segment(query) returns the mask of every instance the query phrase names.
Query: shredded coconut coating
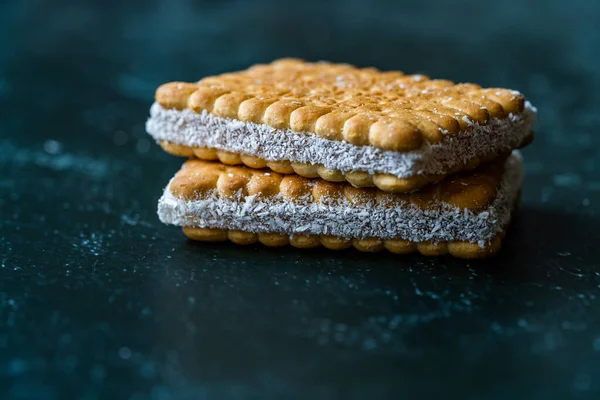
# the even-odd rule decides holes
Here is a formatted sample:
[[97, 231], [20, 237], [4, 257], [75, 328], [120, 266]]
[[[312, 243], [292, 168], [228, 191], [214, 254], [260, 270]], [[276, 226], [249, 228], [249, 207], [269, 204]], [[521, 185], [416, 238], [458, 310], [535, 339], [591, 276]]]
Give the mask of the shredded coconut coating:
[[167, 109], [156, 103], [151, 107], [151, 116], [146, 125], [147, 131], [158, 141], [167, 141], [186, 146], [215, 148], [220, 150], [251, 155], [270, 161], [286, 161], [315, 164], [321, 164], [330, 169], [344, 172], [353, 171], [363, 171], [372, 174], [381, 173], [394, 175], [399, 178], [409, 178], [420, 175], [444, 175], [460, 166], [465, 165], [474, 159], [482, 158], [491, 153], [509, 151], [525, 142], [535, 119], [535, 109], [527, 102], [523, 113], [510, 118], [490, 120], [485, 126], [472, 122], [466, 130], [445, 137], [441, 142], [433, 145], [425, 144], [417, 150], [406, 152], [385, 151], [371, 146], [358, 146], [342, 141], [326, 139], [311, 133], [293, 131], [289, 129], [276, 129], [265, 125], [218, 117], [206, 112], [196, 113], [188, 109], [183, 110]]
[[187, 227], [214, 228], [259, 233], [270, 233], [314, 235], [329, 235], [344, 238], [359, 238], [401, 239], [413, 242], [435, 242], [466, 241], [484, 246], [507, 226], [511, 218], [511, 211], [517, 199], [523, 177], [521, 158], [516, 151], [506, 162], [504, 172], [494, 200], [483, 210], [473, 211], [443, 202], [432, 203], [425, 209], [406, 201], [397, 201], [390, 205], [374, 203], [354, 204], [343, 197], [333, 202], [315, 202], [300, 198], [292, 200], [280, 194], [266, 198], [255, 195], [224, 198], [214, 190], [197, 199], [188, 199], [174, 196], [168, 185], [159, 201], [158, 214], [161, 222]]
[[525, 97], [517, 91], [501, 88], [485, 88], [473, 83], [455, 83], [448, 80], [430, 78], [423, 75], [406, 75], [399, 71], [380, 71], [374, 68], [357, 68], [351, 65], [322, 62], [313, 63], [295, 59], [280, 59], [266, 65], [255, 65], [246, 70], [207, 77], [196, 83], [172, 82], [161, 85], [156, 91], [154, 100], [166, 109], [189, 109], [197, 113], [205, 111], [215, 116], [266, 125], [278, 129], [290, 129], [297, 132], [309, 132], [330, 140], [342, 140], [355, 145], [369, 145], [382, 150], [404, 152], [419, 149], [424, 143], [435, 144], [443, 140], [445, 135], [457, 133], [475, 124], [486, 125], [493, 119], [505, 119], [520, 115], [525, 107]]

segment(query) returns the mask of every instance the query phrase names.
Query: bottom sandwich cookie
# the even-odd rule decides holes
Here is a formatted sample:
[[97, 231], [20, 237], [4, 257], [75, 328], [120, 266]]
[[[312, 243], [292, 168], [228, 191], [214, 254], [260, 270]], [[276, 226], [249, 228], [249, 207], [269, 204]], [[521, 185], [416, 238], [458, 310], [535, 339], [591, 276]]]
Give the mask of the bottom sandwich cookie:
[[218, 163], [195, 160], [187, 161], [166, 188], [159, 202], [158, 213], [162, 222], [182, 226], [185, 234], [191, 239], [203, 241], [231, 241], [239, 244], [262, 243], [268, 246], [290, 245], [302, 248], [321, 246], [333, 249], [341, 249], [353, 246], [362, 251], [377, 251], [386, 249], [394, 253], [408, 253], [416, 251], [426, 255], [450, 254], [462, 258], [481, 258], [497, 253], [518, 200], [523, 174], [520, 155], [514, 153], [510, 157], [498, 160], [471, 172], [456, 175], [412, 193], [395, 194], [372, 188], [356, 188], [347, 183], [336, 183], [290, 175], [281, 175], [270, 171], [228, 166]]

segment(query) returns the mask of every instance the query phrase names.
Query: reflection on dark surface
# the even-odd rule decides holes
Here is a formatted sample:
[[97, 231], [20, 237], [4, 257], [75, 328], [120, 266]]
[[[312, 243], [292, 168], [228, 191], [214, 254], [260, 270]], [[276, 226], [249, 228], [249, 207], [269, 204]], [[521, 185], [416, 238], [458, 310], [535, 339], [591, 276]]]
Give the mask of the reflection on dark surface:
[[[13, 2], [0, 5], [0, 39], [0, 68], [0, 399], [48, 399], [71, 398], [187, 399], [209, 397], [390, 397], [391, 393], [499, 398], [597, 397], [600, 352], [598, 238], [600, 190], [599, 163], [600, 93], [598, 17], [600, 6], [593, 1], [501, 2], [441, 1], [414, 3], [339, 1], [327, 3], [197, 2], [179, 1], [163, 2]], [[192, 80], [284, 56], [347, 62], [522, 90], [540, 110], [535, 144], [524, 152], [528, 176], [521, 209], [498, 258], [477, 262], [344, 251], [273, 249], [187, 242], [177, 228], [160, 225], [154, 213], [162, 188], [183, 161], [164, 154], [143, 131], [155, 86], [170, 80]]]

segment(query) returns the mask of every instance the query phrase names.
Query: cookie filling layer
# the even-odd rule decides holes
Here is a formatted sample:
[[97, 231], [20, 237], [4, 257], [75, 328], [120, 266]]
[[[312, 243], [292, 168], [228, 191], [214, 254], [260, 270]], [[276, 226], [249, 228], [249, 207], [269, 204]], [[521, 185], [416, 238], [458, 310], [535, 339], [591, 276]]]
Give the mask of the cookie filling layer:
[[162, 140], [190, 147], [206, 147], [260, 157], [268, 161], [288, 161], [302, 163], [321, 164], [330, 169], [344, 172], [351, 171], [364, 171], [372, 174], [381, 173], [394, 175], [399, 178], [408, 178], [418, 175], [445, 175], [453, 168], [488, 154], [510, 150], [519, 146], [529, 134], [535, 119], [536, 109], [527, 101], [525, 109], [521, 115], [511, 115], [504, 119], [493, 119], [486, 126], [469, 121], [469, 128], [461, 132], [446, 136], [442, 142], [432, 145], [426, 144], [418, 150], [404, 153], [381, 150], [371, 146], [358, 146], [346, 142], [326, 139], [312, 133], [298, 132], [287, 129], [277, 129], [264, 125], [213, 116], [209, 112], [196, 113], [188, 109], [184, 110], [165, 109], [156, 102], [152, 106], [146, 128], [156, 141]]
[[425, 210], [403, 200], [389, 206], [374, 203], [362, 205], [355, 205], [346, 200], [315, 203], [311, 201], [292, 201], [280, 195], [264, 199], [251, 196], [232, 198], [222, 198], [213, 193], [205, 198], [188, 200], [173, 196], [168, 185], [159, 201], [158, 214], [162, 223], [194, 227], [238, 230], [255, 233], [268, 233], [326, 235], [361, 239], [371, 237], [386, 239], [399, 238], [416, 242], [426, 242], [466, 241], [477, 243], [482, 247], [509, 224], [513, 207], [518, 198], [518, 194], [523, 178], [522, 161], [517, 151], [507, 160], [504, 173], [495, 198], [488, 207], [481, 211], [475, 212], [440, 202]]

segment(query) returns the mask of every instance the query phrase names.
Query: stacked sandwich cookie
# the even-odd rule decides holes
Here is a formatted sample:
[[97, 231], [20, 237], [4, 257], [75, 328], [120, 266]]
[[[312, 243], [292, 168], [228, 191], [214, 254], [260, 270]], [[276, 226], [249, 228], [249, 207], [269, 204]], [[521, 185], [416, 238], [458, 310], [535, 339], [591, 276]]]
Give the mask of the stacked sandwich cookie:
[[463, 258], [485, 257], [497, 252], [517, 204], [523, 177], [521, 158], [514, 150], [532, 142], [536, 110], [520, 93], [505, 89], [486, 89], [474, 84], [461, 84], [414, 75], [321, 62], [311, 63], [285, 58], [266, 65], [256, 65], [244, 71], [206, 78], [196, 83], [172, 82], [158, 87], [147, 130], [168, 153], [190, 158], [166, 187], [157, 211], [162, 222], [181, 226], [188, 238], [204, 241], [230, 241], [240, 244], [260, 242], [268, 246], [291, 245], [302, 248], [322, 246], [336, 250], [353, 246], [362, 251], [388, 250], [394, 253], [419, 252], [426, 255], [450, 254]]

